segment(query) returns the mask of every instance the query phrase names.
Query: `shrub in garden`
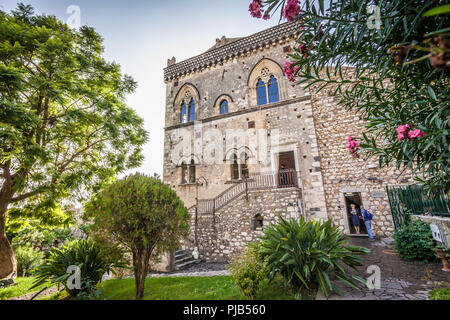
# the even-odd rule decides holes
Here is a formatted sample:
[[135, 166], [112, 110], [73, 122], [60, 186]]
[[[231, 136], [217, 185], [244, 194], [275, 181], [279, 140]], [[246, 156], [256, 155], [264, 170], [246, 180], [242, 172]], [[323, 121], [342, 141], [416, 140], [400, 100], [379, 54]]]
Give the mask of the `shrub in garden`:
[[[113, 268], [122, 266], [121, 261], [112, 261], [105, 255], [101, 251], [97, 245], [92, 240], [76, 240], [71, 243], [60, 248], [55, 248], [49, 251], [49, 256], [45, 262], [35, 270], [35, 274], [36, 280], [33, 284], [33, 288], [37, 287], [45, 283], [49, 282], [53, 284], [61, 285], [65, 286], [67, 292], [72, 298], [80, 294], [90, 294], [94, 292], [96, 286], [101, 280], [103, 275], [108, 272], [114, 272]], [[71, 289], [67, 287], [67, 279], [75, 273], [68, 273], [68, 268], [72, 266], [76, 266], [80, 268], [80, 288]]]
[[371, 251], [362, 247], [346, 246], [347, 242], [344, 235], [337, 227], [333, 227], [330, 220], [326, 222], [306, 222], [302, 219], [298, 221], [294, 219], [287, 221], [282, 218], [280, 223], [270, 225], [263, 233], [261, 254], [268, 259], [269, 278], [273, 279], [277, 273], [282, 275], [286, 283], [294, 287], [297, 292], [311, 292], [319, 287], [327, 297], [332, 290], [340, 294], [339, 290], [330, 279], [331, 274], [335, 275], [337, 279], [355, 288], [359, 288], [356, 280], [366, 285], [365, 280], [355, 275], [350, 275], [344, 268], [344, 264], [356, 270], [356, 266], [362, 266], [360, 255]]
[[34, 249], [32, 246], [28, 245], [27, 246], [23, 246], [15, 248], [15, 252], [17, 261], [17, 275], [20, 277], [24, 277], [29, 276], [32, 270], [40, 265], [44, 262], [44, 253], [38, 250]]
[[450, 300], [450, 289], [448, 288], [439, 288], [441, 289], [436, 289], [431, 291], [430, 294], [430, 300]]
[[233, 278], [240, 291], [249, 299], [254, 299], [257, 292], [261, 284], [268, 274], [267, 269], [267, 259], [263, 258], [260, 251], [261, 247], [261, 243], [250, 244], [233, 257], [231, 259], [230, 263], [227, 267], [230, 271]]
[[131, 251], [133, 262], [133, 269], [135, 277], [136, 299], [142, 299], [144, 295], [145, 281], [148, 274], [151, 259], [158, 257], [162, 253], [174, 250], [180, 245], [180, 241], [187, 237], [189, 228], [189, 214], [183, 203], [172, 189], [157, 178], [139, 174], [135, 174], [117, 181], [96, 195], [85, 207], [85, 220], [91, 222], [88, 233], [95, 239], [104, 243], [116, 243]]
[[394, 243], [396, 250], [403, 259], [418, 260], [429, 262], [433, 262], [438, 260], [434, 250], [435, 246], [435, 242], [432, 236], [432, 232], [429, 225], [421, 220], [417, 220], [395, 231], [394, 236]]

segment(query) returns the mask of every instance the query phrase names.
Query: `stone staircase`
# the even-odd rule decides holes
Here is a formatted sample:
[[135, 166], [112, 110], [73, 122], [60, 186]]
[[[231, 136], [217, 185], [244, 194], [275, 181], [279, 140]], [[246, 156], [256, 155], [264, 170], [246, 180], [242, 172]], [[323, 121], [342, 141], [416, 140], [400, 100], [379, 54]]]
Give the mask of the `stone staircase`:
[[184, 250], [178, 250], [176, 251], [175, 252], [175, 269], [177, 270], [181, 270], [186, 269], [196, 264], [198, 262], [197, 261], [193, 259], [192, 255], [187, 252]]

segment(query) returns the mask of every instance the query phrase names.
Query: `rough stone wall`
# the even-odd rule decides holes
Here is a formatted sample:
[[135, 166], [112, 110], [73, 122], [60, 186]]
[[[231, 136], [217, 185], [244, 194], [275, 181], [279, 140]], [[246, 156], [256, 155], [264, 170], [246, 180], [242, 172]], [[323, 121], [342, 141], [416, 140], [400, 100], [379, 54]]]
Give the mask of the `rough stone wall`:
[[[256, 138], [263, 129], [266, 133], [267, 145], [258, 143], [255, 149], [250, 151], [249, 169], [250, 173], [277, 171], [277, 152], [293, 151], [295, 154], [296, 168], [299, 173], [305, 208], [308, 217], [327, 219], [319, 156], [309, 93], [301, 87], [292, 85], [283, 74], [281, 68], [287, 56], [284, 48], [295, 45], [294, 39], [290, 39], [236, 57], [221, 64], [182, 77], [176, 80], [167, 81], [166, 124], [163, 180], [176, 191], [188, 208], [194, 205], [197, 189], [194, 184], [181, 184], [182, 170], [180, 166], [183, 160], [189, 163], [193, 157], [196, 162], [196, 176], [205, 178], [208, 183], [198, 188], [198, 199], [212, 199], [231, 186], [231, 165], [226, 162], [232, 154], [227, 141], [223, 141], [229, 131], [244, 131], [245, 139], [236, 143], [236, 148], [240, 154], [249, 143], [249, 139]], [[269, 68], [272, 73], [276, 75], [279, 85], [280, 101], [257, 107], [254, 83], [264, 68]], [[180, 105], [187, 88], [196, 100], [196, 122], [180, 124]], [[220, 154], [223, 159], [220, 163], [207, 164], [199, 150], [209, 153]], [[221, 97], [229, 97], [229, 114], [221, 116], [217, 104]], [[191, 141], [191, 151], [178, 150], [187, 139]], [[221, 145], [221, 150], [209, 150], [212, 140]], [[250, 121], [255, 121], [255, 129], [247, 129]], [[218, 136], [208, 137], [206, 132], [216, 131]]]
[[[263, 225], [267, 226], [272, 223], [277, 223], [282, 216], [284, 219], [299, 218], [300, 216], [299, 204], [300, 196], [298, 188], [289, 188], [287, 189], [274, 189], [254, 191], [249, 192], [248, 197], [248, 201], [244, 194], [221, 210], [214, 216], [210, 215], [206, 216], [199, 216], [197, 229], [198, 245], [200, 255], [200, 259], [212, 262], [228, 262], [229, 257], [236, 253], [249, 242], [257, 241], [262, 234], [261, 229], [253, 230], [252, 225], [252, 219], [259, 213], [263, 218]], [[191, 253], [195, 246], [195, 219], [191, 220], [191, 232], [183, 248]], [[194, 218], [194, 212], [191, 212]]]
[[[236, 139], [234, 147], [237, 154], [247, 149], [251, 140], [259, 136], [260, 131], [265, 133], [266, 144], [257, 143], [250, 152], [249, 173], [272, 172], [278, 170], [277, 153], [293, 151], [295, 155], [295, 166], [299, 176], [299, 189], [252, 191], [248, 200], [242, 196], [217, 212], [215, 216], [199, 216], [197, 230], [200, 258], [210, 261], [224, 261], [248, 242], [256, 240], [260, 233], [251, 229], [251, 220], [258, 212], [263, 215], [265, 225], [278, 221], [279, 217], [298, 217], [299, 207], [291, 205], [301, 198], [303, 216], [307, 219], [330, 219], [346, 233], [350, 232], [344, 193], [359, 192], [364, 206], [374, 213], [373, 230], [377, 236], [391, 236], [394, 228], [385, 186], [411, 183], [411, 175], [391, 168], [380, 169], [370, 161], [354, 158], [346, 149], [348, 135], [359, 137], [364, 127], [364, 122], [358, 114], [344, 110], [325, 90], [316, 93], [317, 86], [306, 90], [289, 82], [282, 72], [281, 67], [287, 57], [287, 50], [295, 44], [295, 38], [285, 38], [277, 42], [257, 48], [249, 52], [242, 52], [215, 64], [166, 81], [167, 93], [163, 180], [173, 188], [189, 209], [196, 203], [197, 191], [199, 199], [212, 199], [233, 185], [229, 160], [233, 150], [228, 143], [227, 131], [236, 131], [243, 140]], [[257, 107], [255, 80], [268, 70], [278, 78], [280, 101]], [[196, 178], [202, 177], [208, 182], [200, 186], [192, 184], [182, 184], [182, 160], [189, 164], [192, 158], [195, 162]], [[196, 100], [196, 122], [180, 123], [182, 102], [192, 98]], [[195, 244], [194, 238], [195, 226], [192, 218], [191, 233], [184, 246], [191, 252]], [[219, 102], [225, 98], [229, 103], [229, 114], [220, 115]], [[218, 156], [222, 160], [212, 163], [206, 163], [206, 157]], [[182, 148], [188, 139], [189, 149]], [[250, 121], [255, 123], [254, 129], [249, 127]], [[210, 149], [213, 142], [219, 147]], [[206, 132], [214, 132], [217, 134], [208, 136]]]
[[391, 236], [394, 230], [394, 226], [388, 198], [385, 187], [389, 185], [403, 185], [412, 183], [411, 173], [407, 172], [402, 172], [392, 167], [379, 169], [377, 159], [367, 160], [353, 157], [347, 150], [347, 136], [360, 137], [365, 126], [365, 122], [360, 114], [346, 110], [338, 104], [337, 99], [329, 96], [328, 91], [324, 90], [317, 94], [316, 91], [317, 87], [312, 86], [310, 90], [314, 94], [312, 100], [312, 109], [319, 150], [328, 216], [333, 220], [334, 224], [340, 227], [345, 232], [349, 233], [349, 222], [347, 218], [347, 209], [345, 205], [344, 192], [360, 192], [364, 206], [375, 215], [372, 225], [374, 233], [379, 236]]

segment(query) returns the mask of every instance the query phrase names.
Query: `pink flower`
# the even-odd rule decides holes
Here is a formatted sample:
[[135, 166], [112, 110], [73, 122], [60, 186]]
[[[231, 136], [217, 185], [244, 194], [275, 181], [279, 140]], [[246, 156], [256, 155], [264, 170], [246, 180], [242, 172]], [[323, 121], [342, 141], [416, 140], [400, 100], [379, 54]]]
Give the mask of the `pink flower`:
[[350, 153], [355, 157], [359, 157], [358, 156], [357, 152], [359, 147], [359, 142], [358, 142], [351, 136], [350, 135], [347, 139], [348, 145], [347, 143], [347, 148]]
[[286, 76], [288, 77], [291, 82], [295, 82], [295, 76], [299, 69], [299, 67], [297, 66], [293, 66], [294, 63], [289, 61], [286, 61], [283, 70]]
[[400, 126], [397, 129], [398, 136], [397, 137], [399, 141], [403, 141], [403, 140], [407, 139], [409, 130], [411, 129], [411, 126], [408, 124]]
[[399, 134], [403, 134], [408, 132], [411, 128], [412, 127], [408, 124], [400, 126], [397, 129], [397, 133]]
[[286, 5], [282, 14], [289, 22], [295, 20], [300, 11], [299, 1], [297, 0], [288, 0], [287, 4]]
[[299, 49], [299, 52], [306, 58], [308, 58], [309, 54], [308, 46], [305, 44], [301, 44], [298, 49]]
[[399, 141], [402, 141], [408, 139], [412, 140], [423, 137], [427, 134], [419, 129], [413, 130], [411, 130], [411, 125], [407, 124], [405, 125], [399, 126], [397, 129], [398, 136], [397, 137]]
[[261, 18], [262, 16], [261, 4], [261, 0], [253, 0], [250, 4], [249, 9], [251, 16], [255, 18]]
[[408, 132], [408, 137], [413, 140], [413, 139], [425, 137], [424, 136], [427, 134], [419, 129], [415, 130], [412, 130]]

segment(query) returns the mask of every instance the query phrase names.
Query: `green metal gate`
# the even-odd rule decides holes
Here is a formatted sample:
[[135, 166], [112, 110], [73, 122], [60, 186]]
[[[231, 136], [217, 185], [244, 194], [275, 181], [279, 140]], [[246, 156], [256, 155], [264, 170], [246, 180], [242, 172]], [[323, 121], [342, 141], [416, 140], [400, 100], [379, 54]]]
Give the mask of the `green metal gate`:
[[450, 198], [443, 193], [438, 197], [428, 197], [421, 185], [410, 185], [408, 186], [402, 186], [386, 187], [387, 192], [389, 199], [392, 214], [395, 227], [397, 229], [402, 227], [410, 222], [410, 215], [422, 215], [427, 214], [435, 216], [446, 216], [450, 217]]

